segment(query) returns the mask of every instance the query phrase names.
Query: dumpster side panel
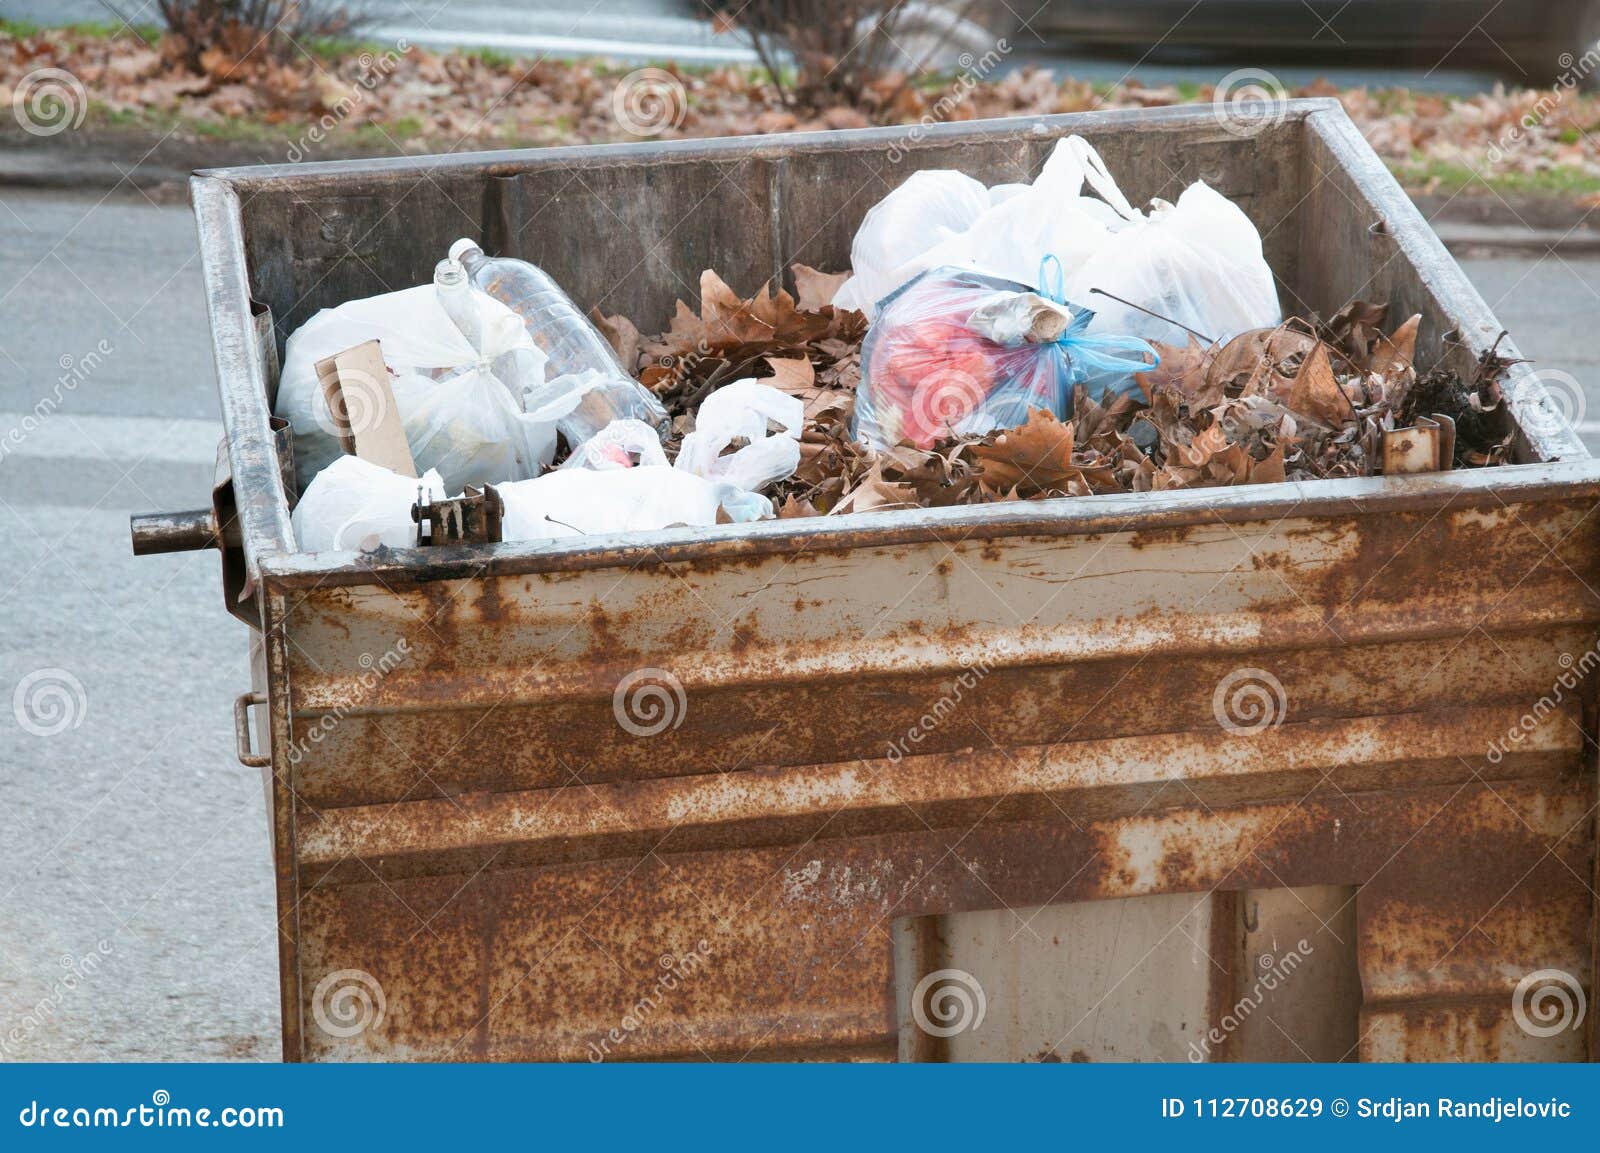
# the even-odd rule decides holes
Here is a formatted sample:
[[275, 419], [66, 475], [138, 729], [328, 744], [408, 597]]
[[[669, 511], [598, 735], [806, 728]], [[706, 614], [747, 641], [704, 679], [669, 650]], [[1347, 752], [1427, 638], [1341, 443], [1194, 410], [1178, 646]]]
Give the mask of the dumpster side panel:
[[[1332, 790], [1285, 804], [1154, 813], [1111, 821], [987, 823], [868, 837], [817, 839], [769, 849], [680, 854], [663, 851], [580, 867], [502, 868], [495, 858], [458, 873], [315, 885], [302, 901], [306, 1058], [589, 1059], [888, 1056], [896, 1027], [890, 927], [902, 917], [1180, 892], [1375, 882], [1390, 873], [1421, 873], [1419, 890], [1431, 896], [1442, 888], [1427, 835], [1468, 843], [1487, 834], [1517, 848], [1506, 865], [1485, 865], [1449, 902], [1459, 921], [1407, 960], [1420, 971], [1451, 962], [1455, 931], [1471, 933], [1473, 921], [1503, 931], [1514, 919], [1500, 910], [1539, 837], [1556, 846], [1555, 855], [1531, 875], [1536, 885], [1588, 860], [1593, 847], [1579, 832], [1594, 801], [1592, 782], [1460, 785], [1343, 796]], [[1434, 990], [1425, 1001], [1369, 1004], [1363, 1012], [1363, 1057], [1442, 1058], [1467, 1052], [1428, 1022], [1486, 1018], [1491, 1000], [1504, 1019], [1523, 965], [1582, 958], [1564, 938], [1527, 933], [1513, 939], [1468, 991]], [[337, 1019], [337, 989], [352, 982], [382, 993], [383, 1013], [366, 1012], [357, 1031]], [[1129, 871], [1129, 854], [1164, 853], [1189, 867]], [[1582, 1055], [1581, 1043], [1562, 1037], [1536, 1049], [1551, 1059]], [[1518, 843], [1507, 804], [1539, 817]], [[1137, 1018], [1105, 1025], [1122, 1033], [1140, 1027]], [[1560, 928], [1566, 920], [1539, 913], [1539, 924]]]

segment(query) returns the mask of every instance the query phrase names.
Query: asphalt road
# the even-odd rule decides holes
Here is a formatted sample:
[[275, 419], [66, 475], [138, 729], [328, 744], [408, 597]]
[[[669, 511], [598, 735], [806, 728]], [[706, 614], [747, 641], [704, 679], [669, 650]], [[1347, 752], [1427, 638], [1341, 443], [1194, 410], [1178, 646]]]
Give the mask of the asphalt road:
[[[273, 895], [261, 781], [234, 760], [230, 702], [248, 685], [247, 630], [222, 609], [217, 559], [212, 553], [132, 559], [126, 521], [130, 512], [204, 504], [220, 429], [193, 229], [187, 209], [131, 200], [0, 190], [0, 430], [20, 428], [65, 374], [82, 376], [58, 406], [0, 456], [0, 625], [0, 707], [0, 794], [0, 1058], [273, 1059], [277, 1056]], [[1600, 263], [1550, 257], [1468, 261], [1470, 274], [1530, 355], [1587, 381], [1600, 381], [1593, 320], [1600, 293]]]

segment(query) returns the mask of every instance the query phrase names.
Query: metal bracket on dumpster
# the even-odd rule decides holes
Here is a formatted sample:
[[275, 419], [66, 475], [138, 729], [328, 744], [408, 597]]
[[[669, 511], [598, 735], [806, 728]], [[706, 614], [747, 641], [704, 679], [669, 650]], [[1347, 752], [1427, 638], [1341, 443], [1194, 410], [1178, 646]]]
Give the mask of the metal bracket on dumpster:
[[1445, 414], [1435, 414], [1431, 417], [1418, 416], [1415, 426], [1386, 431], [1382, 439], [1382, 475], [1399, 475], [1452, 470], [1456, 435], [1455, 422]]
[[265, 752], [257, 753], [252, 751], [252, 744], [249, 719], [249, 710], [252, 705], [263, 705], [267, 703], [266, 693], [253, 691], [241, 694], [234, 702], [234, 714], [236, 734], [236, 755], [241, 764], [251, 767], [265, 767], [271, 764], [270, 754]]
[[481, 491], [468, 485], [460, 497], [429, 502], [425, 496], [412, 506], [412, 519], [418, 526], [418, 547], [500, 542], [501, 538], [501, 521], [504, 509], [502, 498], [493, 486], [485, 486]]

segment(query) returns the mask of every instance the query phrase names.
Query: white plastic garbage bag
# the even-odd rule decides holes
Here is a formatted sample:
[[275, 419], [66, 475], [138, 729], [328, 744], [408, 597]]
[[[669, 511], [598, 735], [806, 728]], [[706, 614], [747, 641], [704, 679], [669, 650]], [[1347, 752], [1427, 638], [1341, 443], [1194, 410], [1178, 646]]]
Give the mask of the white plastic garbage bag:
[[[858, 309], [872, 319], [882, 299], [923, 272], [936, 267], [954, 267], [1031, 285], [1043, 256], [1052, 253], [1070, 270], [1098, 249], [1114, 231], [1139, 216], [1123, 196], [1093, 148], [1080, 137], [1060, 140], [1031, 185], [998, 185], [989, 190], [965, 174], [945, 170], [917, 172], [869, 212], [852, 243], [852, 277], [835, 293], [834, 305]], [[1083, 194], [1086, 183], [1105, 198], [1098, 200]]]
[[664, 465], [645, 465], [636, 467], [599, 470], [584, 468], [556, 470], [538, 478], [498, 487], [503, 503], [502, 540], [514, 541], [652, 530], [678, 525], [716, 525], [720, 506], [735, 520], [752, 520], [773, 514], [768, 499]]
[[352, 301], [317, 313], [288, 338], [275, 411], [294, 426], [297, 470], [306, 482], [342, 454], [314, 366], [320, 360], [371, 338], [379, 341], [409, 446], [418, 469], [437, 469], [449, 491], [535, 476], [555, 452], [555, 423], [526, 419], [520, 400], [524, 389], [542, 381], [545, 358], [514, 311], [475, 289], [471, 296], [480, 313], [481, 355], [442, 307], [433, 283], [410, 289]]
[[[1273, 276], [1263, 256], [1261, 237], [1240, 208], [1201, 181], [1183, 191], [1176, 205], [1154, 200], [1150, 214], [1119, 232], [1068, 275], [1068, 296], [1095, 310], [1091, 332], [1128, 334], [1181, 346], [1188, 341], [1184, 325], [1211, 340], [1225, 340], [1248, 329], [1275, 326], [1282, 318]], [[1171, 324], [1116, 301], [1112, 296], [1138, 304], [1177, 323]], [[1093, 288], [1112, 295], [1090, 294]]]
[[429, 469], [420, 479], [404, 476], [355, 456], [341, 456], [315, 475], [291, 516], [302, 551], [371, 550], [380, 544], [395, 548], [414, 547], [418, 529], [410, 514], [421, 492], [431, 500], [443, 499], [446, 493], [438, 472]]
[[[799, 441], [804, 429], [804, 406], [802, 400], [751, 377], [730, 383], [711, 393], [699, 406], [695, 430], [684, 437], [675, 465], [676, 469], [752, 492], [792, 475], [800, 463]], [[738, 437], [749, 443], [724, 456], [724, 450]], [[769, 422], [779, 424], [781, 431], [768, 435]]]
[[[870, 211], [852, 246], [853, 276], [836, 293], [834, 304], [862, 310], [871, 319], [884, 299], [929, 268], [953, 267], [1036, 287], [1042, 260], [1053, 255], [1065, 271], [1065, 298], [1096, 313], [1088, 332], [1181, 344], [1188, 338], [1181, 328], [1090, 291], [1097, 288], [1173, 319], [1219, 341], [1251, 328], [1276, 325], [1282, 318], [1271, 272], [1263, 257], [1259, 234], [1239, 208], [1200, 181], [1186, 189], [1175, 206], [1156, 200], [1148, 217], [1131, 206], [1093, 147], [1075, 135], [1058, 142], [1036, 180], [1029, 187], [1000, 186], [987, 190], [990, 204], [957, 232], [947, 223], [960, 215], [952, 210], [920, 230], [915, 214], [930, 210], [932, 180], [913, 186], [909, 179]], [[965, 176], [936, 186], [966, 187]]]
[[855, 235], [851, 249], [852, 278], [839, 288], [833, 302], [836, 306], [855, 309], [873, 317], [876, 303], [911, 277], [897, 278], [897, 272], [936, 244], [966, 232], [990, 206], [990, 191], [980, 182], [959, 171], [934, 169], [915, 172], [870, 209]]

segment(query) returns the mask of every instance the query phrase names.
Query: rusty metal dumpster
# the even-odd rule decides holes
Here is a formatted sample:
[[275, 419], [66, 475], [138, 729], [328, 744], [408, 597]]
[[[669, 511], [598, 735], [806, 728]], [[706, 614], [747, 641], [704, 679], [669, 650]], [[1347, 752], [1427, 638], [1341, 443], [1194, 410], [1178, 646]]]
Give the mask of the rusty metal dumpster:
[[1471, 363], [1501, 328], [1334, 101], [1306, 100], [1248, 137], [1225, 130], [1205, 107], [766, 138], [596, 147], [212, 171], [192, 183], [228, 438], [213, 510], [156, 524], [160, 547], [220, 546], [229, 606], [257, 630], [258, 682], [240, 704], [241, 756], [267, 766], [276, 864], [285, 1059], [1581, 1059], [1595, 1057], [1596, 727], [1600, 472], [1524, 365], [1505, 381], [1519, 429], [1515, 466], [1422, 475], [856, 515], [598, 539], [356, 554], [299, 554], [292, 534], [281, 440], [268, 415], [283, 338], [320, 307], [420, 282], [459, 234], [543, 264], [583, 303], [661, 326], [707, 266], [747, 293], [794, 263], [846, 268], [850, 236], [868, 208], [915, 167], [959, 167], [988, 182], [1029, 178], [1058, 136], [1088, 136], [1136, 201], [1206, 178], [1257, 222], [1287, 308], [1330, 312], [1356, 294], [1423, 315], [1419, 359]]

